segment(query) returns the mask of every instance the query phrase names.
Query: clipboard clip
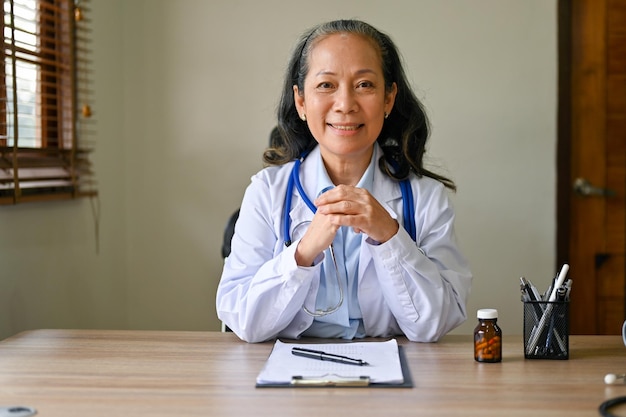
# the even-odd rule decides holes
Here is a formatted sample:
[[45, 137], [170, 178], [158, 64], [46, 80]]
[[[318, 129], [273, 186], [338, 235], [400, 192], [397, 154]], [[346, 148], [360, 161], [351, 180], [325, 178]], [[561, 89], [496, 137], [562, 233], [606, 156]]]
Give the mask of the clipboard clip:
[[311, 377], [293, 376], [291, 380], [291, 385], [297, 387], [362, 387], [370, 385], [370, 379], [368, 376], [352, 377], [343, 377], [336, 375], [324, 375], [320, 377]]

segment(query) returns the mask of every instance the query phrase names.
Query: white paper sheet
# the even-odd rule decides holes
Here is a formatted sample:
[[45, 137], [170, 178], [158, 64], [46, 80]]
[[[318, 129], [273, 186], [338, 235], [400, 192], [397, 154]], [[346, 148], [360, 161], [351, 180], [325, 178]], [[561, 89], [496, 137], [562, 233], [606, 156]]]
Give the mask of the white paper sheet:
[[[257, 378], [257, 384], [289, 384], [293, 377], [301, 377], [307, 379], [317, 379], [340, 380], [365, 376], [369, 377], [370, 383], [379, 383], [400, 384], [404, 383], [396, 338], [383, 342], [356, 342], [346, 343], [312, 344], [285, 343], [277, 340], [271, 353], [264, 367]], [[319, 360], [293, 355], [291, 351], [293, 347], [301, 347], [349, 357], [366, 361], [369, 365], [359, 366]]]

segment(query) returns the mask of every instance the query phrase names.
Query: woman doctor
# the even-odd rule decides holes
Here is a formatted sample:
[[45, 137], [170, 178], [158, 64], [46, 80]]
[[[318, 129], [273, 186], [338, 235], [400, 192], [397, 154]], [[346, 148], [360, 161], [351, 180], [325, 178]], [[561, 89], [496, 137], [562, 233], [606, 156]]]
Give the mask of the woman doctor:
[[433, 342], [466, 320], [466, 304], [473, 277], [454, 239], [454, 214], [446, 189], [456, 189], [451, 180], [428, 171], [421, 165], [429, 129], [426, 115], [407, 82], [397, 49], [389, 37], [362, 21], [342, 20], [321, 24], [304, 35], [296, 47], [288, 67], [277, 118], [283, 143], [266, 151], [263, 159], [269, 166], [255, 175], [247, 189], [217, 292], [216, 302], [218, 317], [243, 340], [256, 343], [279, 337], [295, 339], [303, 336], [345, 339], [405, 335], [411, 341]]

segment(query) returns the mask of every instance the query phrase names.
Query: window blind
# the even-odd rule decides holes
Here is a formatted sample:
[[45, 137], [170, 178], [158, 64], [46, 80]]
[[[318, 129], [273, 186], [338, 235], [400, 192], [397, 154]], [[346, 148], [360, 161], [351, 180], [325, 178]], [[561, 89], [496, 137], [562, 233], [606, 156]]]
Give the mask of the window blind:
[[93, 122], [91, 107], [88, 14], [87, 0], [4, 0], [4, 18], [2, 22], [4, 37], [3, 59], [5, 64], [0, 67], [0, 204], [16, 204], [25, 202], [74, 198], [97, 195], [95, 178], [89, 156], [94, 147], [90, 137]]

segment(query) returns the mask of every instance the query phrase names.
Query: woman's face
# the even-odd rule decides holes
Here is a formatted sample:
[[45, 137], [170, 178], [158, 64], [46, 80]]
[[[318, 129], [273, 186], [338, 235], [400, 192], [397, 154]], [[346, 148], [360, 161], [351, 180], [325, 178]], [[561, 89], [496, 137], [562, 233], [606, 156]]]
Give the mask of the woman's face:
[[386, 93], [380, 54], [370, 41], [359, 35], [341, 33], [331, 35], [319, 41], [310, 52], [309, 70], [304, 82], [304, 91], [299, 91], [298, 87], [294, 85], [294, 96], [298, 113], [306, 116], [306, 122], [313, 136], [319, 144], [325, 160], [336, 158], [342, 160], [351, 159], [370, 158], [374, 143], [382, 130], [385, 114], [390, 113], [393, 106], [397, 89], [395, 82], [391, 92]]

